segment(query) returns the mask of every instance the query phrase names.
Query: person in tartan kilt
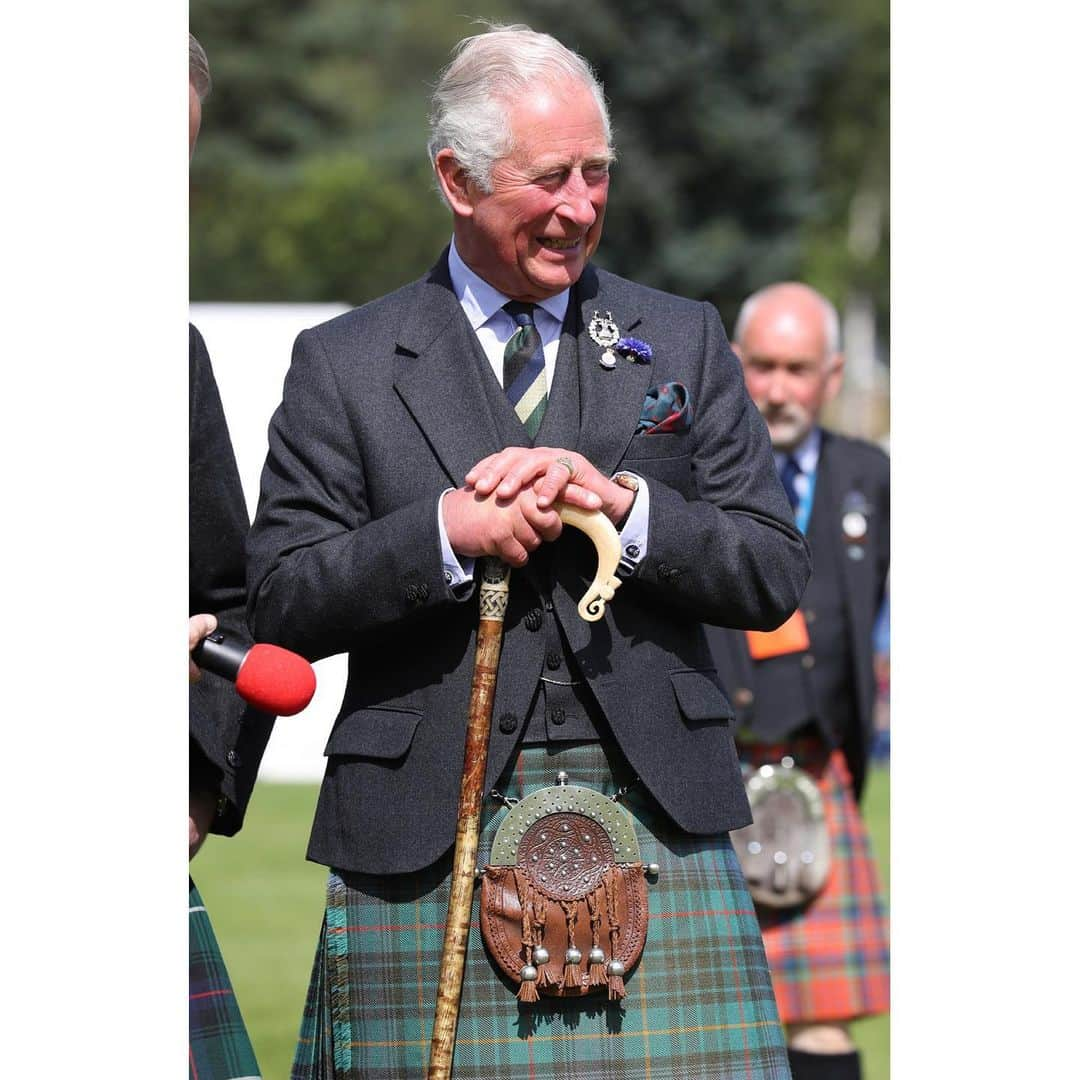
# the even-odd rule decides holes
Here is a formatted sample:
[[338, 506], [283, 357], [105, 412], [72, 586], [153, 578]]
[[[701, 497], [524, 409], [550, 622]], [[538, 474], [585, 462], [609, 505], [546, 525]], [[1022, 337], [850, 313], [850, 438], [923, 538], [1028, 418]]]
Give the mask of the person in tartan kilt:
[[821, 792], [832, 854], [831, 869], [823, 889], [809, 901], [791, 908], [758, 909], [781, 1016], [787, 1025], [794, 1080], [856, 1080], [861, 1074], [859, 1056], [847, 1026], [852, 1019], [888, 1011], [889, 991], [886, 903], [858, 807], [874, 732], [873, 628], [885, 596], [889, 564], [889, 462], [878, 447], [825, 430], [818, 423], [823, 406], [839, 391], [843, 369], [836, 310], [822, 295], [800, 283], [783, 283], [758, 291], [744, 303], [736, 323], [734, 349], [741, 359], [748, 389], [770, 428], [776, 465], [814, 557], [814, 571], [793, 622], [805, 628], [803, 636], [791, 633], [792, 623], [766, 638], [710, 627], [708, 633], [721, 677], [734, 702], [739, 722], [737, 740], [741, 759], [750, 767], [779, 763], [787, 756], [813, 776]]
[[[206, 346], [196, 327], [189, 325], [189, 651], [218, 626], [237, 641], [251, 642], [245, 619], [246, 602], [244, 544], [248, 521], [240, 480], [220, 398]], [[189, 655], [189, 860], [194, 858], [209, 832], [230, 836], [239, 831], [274, 718], [245, 706], [229, 682], [214, 675], [201, 673]], [[189, 877], [189, 1065], [191, 1080], [248, 1080], [260, 1073], [208, 914], [194, 882]], [[193, 152], [201, 121], [201, 106], [211, 87], [208, 63], [202, 46], [189, 33], [189, 153]]]
[[[315, 659], [348, 652], [350, 676], [331, 738], [307, 857], [329, 867], [327, 902], [292, 1076], [402, 1080], [424, 1076], [432, 1031], [478, 619], [475, 558], [496, 555], [512, 567], [485, 780], [500, 796], [485, 800], [479, 857], [485, 861], [509, 801], [553, 784], [562, 769], [574, 784], [621, 796], [645, 862], [658, 865], [645, 953], [624, 979], [624, 994], [516, 1001], [518, 986], [489, 959], [475, 925], [469, 939], [453, 1066], [454, 1078], [787, 1078], [789, 1069], [757, 922], [727, 832], [750, 820], [729, 724], [733, 713], [715, 675], [700, 622], [771, 629], [794, 611], [809, 571], [807, 550], [773, 468], [767, 430], [749, 398], [715, 308], [636, 285], [594, 267], [614, 156], [604, 95], [587, 63], [552, 38], [521, 27], [493, 27], [460, 43], [434, 91], [429, 151], [439, 189], [453, 217], [452, 242], [425, 278], [300, 335], [270, 432], [260, 500], [248, 543], [249, 618], [257, 636]], [[597, 564], [592, 545], [574, 530], [562, 531], [554, 500], [602, 511], [620, 532], [622, 586], [600, 622], [582, 622], [575, 607]]]

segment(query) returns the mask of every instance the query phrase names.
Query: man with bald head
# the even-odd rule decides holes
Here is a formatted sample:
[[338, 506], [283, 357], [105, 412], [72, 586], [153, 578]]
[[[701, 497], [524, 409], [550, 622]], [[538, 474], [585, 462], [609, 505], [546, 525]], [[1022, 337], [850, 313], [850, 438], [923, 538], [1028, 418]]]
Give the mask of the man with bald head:
[[831, 868], [817, 893], [812, 883], [799, 893], [784, 854], [777, 861], [768, 841], [782, 848], [765, 809], [755, 808], [755, 830], [743, 830], [743, 864], [755, 895], [795, 1080], [852, 1080], [862, 1074], [847, 1022], [888, 1009], [888, 951], [885, 904], [858, 809], [873, 731], [873, 625], [884, 596], [889, 564], [889, 464], [885, 453], [870, 443], [844, 437], [819, 426], [823, 408], [840, 390], [844, 364], [835, 307], [804, 283], [781, 283], [758, 291], [744, 303], [736, 323], [733, 346], [742, 363], [747, 389], [768, 425], [777, 469], [799, 526], [809, 541], [815, 567], [797, 613], [773, 634], [706, 628], [722, 680], [737, 710], [739, 754], [747, 769], [771, 766], [770, 784], [780, 785], [797, 776], [789, 767], [804, 769], [816, 782], [828, 836]]

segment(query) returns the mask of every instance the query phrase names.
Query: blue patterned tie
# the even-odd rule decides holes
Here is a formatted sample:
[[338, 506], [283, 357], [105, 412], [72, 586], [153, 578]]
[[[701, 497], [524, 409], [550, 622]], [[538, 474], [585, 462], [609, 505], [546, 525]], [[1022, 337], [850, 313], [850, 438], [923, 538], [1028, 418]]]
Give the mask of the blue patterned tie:
[[802, 471], [794, 457], [789, 456], [780, 473], [780, 479], [793, 511], [798, 511], [800, 499], [795, 487], [795, 479]]
[[517, 328], [504, 349], [503, 364], [503, 386], [516, 414], [523, 424], [530, 439], [534, 438], [539, 428], [546, 408], [547, 390], [542, 340], [533, 320], [534, 305], [511, 301], [503, 308], [513, 319]]

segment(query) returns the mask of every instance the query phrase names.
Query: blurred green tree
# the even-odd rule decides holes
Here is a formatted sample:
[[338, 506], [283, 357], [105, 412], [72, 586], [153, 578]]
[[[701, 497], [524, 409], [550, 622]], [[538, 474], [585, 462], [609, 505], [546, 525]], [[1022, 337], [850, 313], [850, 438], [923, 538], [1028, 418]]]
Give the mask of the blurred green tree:
[[[854, 293], [869, 299], [882, 322], [888, 312], [888, 8], [883, 0], [670, 0], [660, 6], [649, 0], [484, 0], [486, 19], [523, 22], [552, 33], [593, 62], [609, 96], [619, 155], [599, 262], [620, 273], [677, 293], [712, 300], [730, 326], [742, 298], [754, 288], [777, 279], [802, 276], [844, 305]], [[191, 26], [208, 51], [215, 85], [192, 169], [191, 298], [366, 301], [422, 273], [449, 237], [449, 215], [437, 200], [424, 151], [428, 93], [453, 44], [476, 27], [440, 0], [401, 0], [384, 6], [339, 0], [191, 0]]]
[[[192, 300], [317, 300], [362, 303], [423, 273], [449, 238], [450, 216], [437, 198], [425, 151], [427, 103], [431, 88], [454, 43], [473, 30], [472, 21], [437, 0], [372, 5], [351, 0], [191, 0], [190, 25], [209, 55], [213, 86], [191, 172], [190, 293]], [[486, 3], [492, 18], [500, 17], [500, 3]]]

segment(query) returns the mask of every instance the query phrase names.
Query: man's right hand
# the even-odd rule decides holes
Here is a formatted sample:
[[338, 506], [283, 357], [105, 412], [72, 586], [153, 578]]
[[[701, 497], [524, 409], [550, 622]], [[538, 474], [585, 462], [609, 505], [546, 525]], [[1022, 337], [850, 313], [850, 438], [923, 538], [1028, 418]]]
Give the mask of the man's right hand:
[[443, 519], [448, 541], [457, 555], [471, 557], [496, 556], [512, 567], [521, 567], [528, 561], [528, 557], [541, 543], [555, 540], [562, 532], [562, 521], [554, 509], [541, 510], [537, 506], [535, 492], [530, 489], [519, 492], [513, 499], [500, 499], [492, 494], [481, 496], [470, 485], [447, 493], [443, 501]]

